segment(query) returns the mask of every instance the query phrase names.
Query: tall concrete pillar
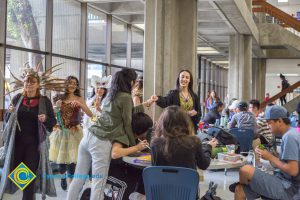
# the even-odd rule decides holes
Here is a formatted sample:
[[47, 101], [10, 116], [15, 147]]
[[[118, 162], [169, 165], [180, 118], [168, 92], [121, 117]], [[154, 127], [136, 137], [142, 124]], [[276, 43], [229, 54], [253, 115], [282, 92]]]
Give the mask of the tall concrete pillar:
[[252, 40], [251, 36], [245, 35], [238, 34], [230, 36], [229, 55], [229, 61], [228, 84], [229, 98], [236, 98], [247, 101], [252, 98]]
[[252, 0], [245, 0], [245, 1], [250, 12], [252, 13]]
[[252, 72], [253, 78], [253, 98], [263, 101], [264, 99], [265, 94], [265, 90], [266, 70], [266, 59], [262, 58], [254, 58], [253, 61], [252, 68], [253, 66], [253, 74]]
[[[144, 92], [145, 99], [149, 98], [152, 94], [165, 95], [170, 89], [174, 89], [177, 74], [182, 69], [187, 69], [191, 71], [195, 81], [196, 79], [196, 67], [197, 13], [197, 0], [147, 0], [145, 3], [145, 56], [144, 74], [145, 72], [144, 81], [145, 81]], [[156, 117], [160, 114], [157, 110], [155, 117]], [[196, 84], [194, 84], [194, 88], [196, 88]]]
[[205, 97], [206, 99], [207, 94], [211, 89], [211, 62], [208, 60], [206, 60], [206, 91]]

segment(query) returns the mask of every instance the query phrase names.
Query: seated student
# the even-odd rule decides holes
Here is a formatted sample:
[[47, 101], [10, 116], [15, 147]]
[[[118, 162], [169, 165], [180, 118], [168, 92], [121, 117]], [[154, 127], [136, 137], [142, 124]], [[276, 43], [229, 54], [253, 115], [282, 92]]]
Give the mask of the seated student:
[[[122, 161], [122, 157], [131, 154], [141, 151], [150, 146], [145, 138], [147, 133], [151, 130], [153, 124], [152, 119], [148, 115], [144, 113], [138, 112], [140, 113], [134, 113], [132, 117], [132, 128], [134, 135], [138, 141], [137, 140], [137, 145], [131, 147], [127, 147], [122, 144], [118, 142], [113, 142], [111, 154], [112, 158], [109, 169], [107, 183], [106, 183], [109, 187], [109, 191], [105, 193], [104, 198], [105, 200], [114, 199], [129, 199], [129, 195], [134, 192], [145, 194], [144, 189], [142, 177], [142, 170], [129, 165]], [[84, 194], [84, 198], [82, 195], [81, 200], [89, 199], [90, 192], [85, 190]]]
[[155, 136], [151, 142], [152, 165], [170, 166], [174, 166], [190, 168], [195, 169], [198, 167], [203, 170], [207, 169], [210, 163], [210, 159], [212, 147], [216, 146], [217, 142], [215, 138], [206, 145], [202, 145], [200, 139], [194, 135], [194, 131], [190, 118], [187, 113], [183, 111], [177, 106], [170, 106], [162, 113], [157, 123], [155, 130]]
[[266, 110], [265, 117], [273, 135], [278, 136], [282, 136], [281, 153], [278, 159], [267, 150], [256, 148], [255, 151], [260, 154], [262, 158], [272, 163], [275, 167], [279, 169], [279, 172], [274, 175], [266, 173], [249, 165], [244, 166], [240, 170], [240, 182], [231, 185], [231, 190], [235, 190], [235, 199], [241, 200], [244, 199], [255, 199], [261, 196], [270, 199], [278, 199], [283, 200], [300, 199], [293, 197], [298, 193], [300, 186], [300, 176], [299, 172], [300, 160], [300, 134], [295, 129], [290, 127], [290, 121], [287, 114], [287, 110], [280, 106], [275, 105], [267, 108]]
[[237, 112], [232, 118], [228, 125], [230, 129], [235, 127], [243, 129], [250, 129], [254, 131], [255, 134], [257, 132], [257, 128], [255, 116], [252, 113], [248, 112], [248, 104], [245, 102], [240, 102], [237, 106]]
[[219, 101], [220, 102], [215, 103], [212, 107], [212, 108], [205, 116], [203, 120], [204, 123], [207, 124], [215, 124], [216, 120], [219, 119], [220, 121], [221, 117], [220, 112], [222, 112], [224, 105], [223, 103]]

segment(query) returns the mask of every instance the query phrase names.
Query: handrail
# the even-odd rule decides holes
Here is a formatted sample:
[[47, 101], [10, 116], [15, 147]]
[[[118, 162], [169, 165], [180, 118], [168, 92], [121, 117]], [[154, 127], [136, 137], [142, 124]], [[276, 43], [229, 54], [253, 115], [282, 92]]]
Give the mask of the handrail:
[[272, 97], [267, 101], [262, 102], [260, 106], [261, 109], [265, 108], [267, 104], [277, 100], [278, 99], [283, 96], [287, 94], [288, 93], [290, 93], [295, 89], [299, 87], [300, 87], [300, 81], [299, 81], [294, 84], [290, 86], [284, 90], [280, 92]]
[[252, 5], [257, 6], [261, 6], [259, 7], [253, 7], [252, 10], [254, 12], [263, 12], [268, 14], [272, 16], [281, 22], [282, 23], [278, 24], [284, 27], [291, 27], [300, 32], [300, 21], [297, 20], [293, 17], [274, 6], [268, 3], [264, 0], [253, 0], [252, 3], [253, 1]]

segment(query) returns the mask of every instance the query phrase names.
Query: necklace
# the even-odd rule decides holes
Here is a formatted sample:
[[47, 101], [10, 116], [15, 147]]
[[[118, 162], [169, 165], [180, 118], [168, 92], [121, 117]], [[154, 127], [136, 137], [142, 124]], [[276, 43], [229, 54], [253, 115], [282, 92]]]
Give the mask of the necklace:
[[184, 99], [185, 102], [188, 102], [189, 98], [189, 94], [188, 92], [187, 96], [184, 96], [182, 92], [180, 92], [180, 96]]

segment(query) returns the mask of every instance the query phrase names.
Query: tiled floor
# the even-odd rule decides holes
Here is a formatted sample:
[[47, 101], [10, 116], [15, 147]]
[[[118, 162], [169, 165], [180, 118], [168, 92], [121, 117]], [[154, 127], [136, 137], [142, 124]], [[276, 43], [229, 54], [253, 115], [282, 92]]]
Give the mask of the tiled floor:
[[[228, 186], [232, 183], [237, 181], [238, 179], [238, 170], [236, 169], [232, 169], [228, 171], [226, 177], [223, 170], [215, 171], [205, 171], [204, 174], [204, 182], [200, 182], [200, 191], [201, 197], [207, 191], [208, 187], [210, 181], [213, 181], [218, 184], [217, 192], [217, 196], [221, 197], [224, 200], [233, 200], [233, 193], [232, 193], [228, 190]], [[55, 182], [57, 193], [57, 197], [48, 197], [45, 199], [50, 200], [66, 200], [66, 198], [67, 192], [63, 191], [60, 186], [60, 180], [56, 178]], [[3, 200], [17, 200], [21, 199], [22, 195], [21, 191], [17, 191], [14, 195], [11, 195], [5, 194]], [[40, 194], [37, 194], [36, 197], [37, 200], [41, 200], [42, 199]]]

